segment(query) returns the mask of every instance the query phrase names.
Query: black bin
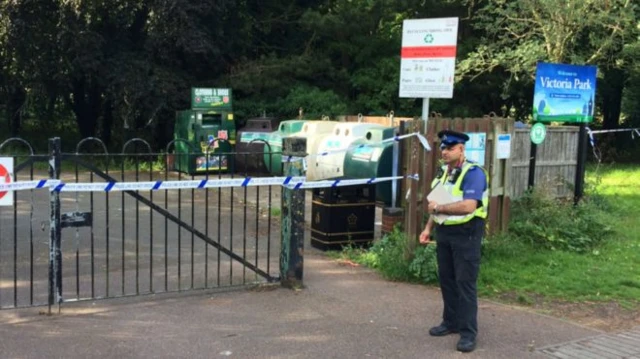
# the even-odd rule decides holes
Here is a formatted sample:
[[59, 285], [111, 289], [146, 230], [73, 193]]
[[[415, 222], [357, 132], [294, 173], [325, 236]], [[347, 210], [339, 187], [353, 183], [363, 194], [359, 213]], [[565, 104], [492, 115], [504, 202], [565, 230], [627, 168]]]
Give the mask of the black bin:
[[311, 246], [322, 250], [339, 249], [346, 245], [363, 246], [369, 246], [374, 238], [375, 214], [375, 185], [350, 186], [313, 189], [312, 204]]
[[267, 117], [262, 117], [258, 118], [247, 119], [245, 127], [238, 131], [236, 147], [235, 166], [236, 164], [236, 173], [241, 174], [267, 174], [269, 173], [264, 161], [265, 142], [269, 134], [277, 130], [282, 119]]

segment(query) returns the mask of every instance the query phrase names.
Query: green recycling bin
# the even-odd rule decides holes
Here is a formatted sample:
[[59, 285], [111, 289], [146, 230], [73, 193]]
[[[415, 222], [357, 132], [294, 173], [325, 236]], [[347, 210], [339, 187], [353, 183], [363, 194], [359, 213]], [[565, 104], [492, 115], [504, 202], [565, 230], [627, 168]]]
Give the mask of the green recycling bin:
[[175, 147], [174, 166], [175, 170], [193, 175], [194, 174], [212, 172], [233, 171], [233, 157], [229, 154], [234, 151], [236, 136], [236, 125], [232, 108], [230, 89], [211, 89], [193, 88], [192, 93], [192, 110], [177, 111], [174, 131]]
[[[392, 176], [393, 154], [393, 141], [381, 143], [382, 140], [394, 137], [396, 128], [376, 128], [369, 130], [363, 139], [359, 139], [353, 142], [347, 151], [344, 161], [344, 178], [356, 179], [363, 178], [374, 178], [388, 177]], [[386, 206], [390, 206], [392, 202], [392, 181], [387, 181], [376, 184], [376, 202], [382, 203]]]

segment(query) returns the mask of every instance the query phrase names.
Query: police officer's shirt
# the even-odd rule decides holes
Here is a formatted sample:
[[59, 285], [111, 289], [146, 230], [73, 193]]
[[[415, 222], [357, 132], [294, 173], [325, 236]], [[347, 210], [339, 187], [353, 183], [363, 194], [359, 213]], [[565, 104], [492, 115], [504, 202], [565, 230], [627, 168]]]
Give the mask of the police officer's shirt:
[[463, 179], [461, 185], [461, 189], [463, 192], [463, 199], [466, 200], [470, 199], [478, 201], [478, 207], [482, 206], [483, 193], [487, 188], [487, 182], [486, 177], [484, 173], [480, 167], [474, 166], [468, 170]]

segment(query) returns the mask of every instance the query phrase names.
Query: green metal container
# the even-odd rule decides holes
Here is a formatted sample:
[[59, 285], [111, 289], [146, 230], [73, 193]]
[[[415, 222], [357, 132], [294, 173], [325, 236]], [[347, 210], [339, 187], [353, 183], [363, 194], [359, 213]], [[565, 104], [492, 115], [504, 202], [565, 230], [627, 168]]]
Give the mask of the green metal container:
[[[393, 141], [384, 143], [380, 143], [383, 139], [392, 138], [395, 134], [396, 128], [376, 128], [368, 131], [364, 139], [359, 139], [353, 142], [351, 146], [347, 151], [344, 161], [344, 178], [358, 179], [363, 178], [379, 178], [392, 176], [393, 154]], [[392, 191], [391, 181], [376, 184], [376, 201], [382, 203], [386, 206], [391, 205]]]
[[225, 154], [233, 153], [236, 140], [236, 122], [233, 114], [231, 89], [223, 88], [191, 88], [191, 110], [177, 111], [174, 131], [175, 147], [175, 155], [173, 161], [173, 169], [190, 174], [233, 171], [234, 157]]
[[177, 112], [174, 133], [175, 144], [174, 169], [185, 173], [192, 174], [227, 171], [233, 171], [233, 157], [225, 154], [233, 152], [236, 139], [236, 132], [235, 123], [232, 111], [218, 110], [188, 110]]

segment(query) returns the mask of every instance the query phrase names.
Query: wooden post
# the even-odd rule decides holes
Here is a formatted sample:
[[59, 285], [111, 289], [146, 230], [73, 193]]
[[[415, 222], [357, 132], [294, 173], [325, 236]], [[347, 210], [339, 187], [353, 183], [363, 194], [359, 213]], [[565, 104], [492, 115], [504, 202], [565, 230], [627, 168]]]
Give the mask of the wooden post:
[[[405, 210], [405, 230], [408, 240], [408, 254], [412, 254], [416, 246], [419, 233], [419, 227], [422, 222], [418, 217], [422, 215], [418, 205], [419, 187], [419, 183], [413, 179], [404, 179], [408, 193], [407, 204]], [[406, 175], [412, 175], [416, 173], [420, 173], [419, 153], [421, 146], [419, 141], [416, 137], [412, 137], [407, 140], [409, 144], [405, 153], [406, 155], [407, 167]], [[412, 121], [409, 129], [409, 133], [420, 131], [419, 125], [422, 125], [422, 121]]]
[[507, 119], [493, 119], [491, 129], [491, 138], [492, 138], [490, 167], [488, 166], [490, 186], [489, 225], [489, 233], [493, 234], [506, 231], [507, 229], [509, 217], [511, 185], [510, 179], [511, 169], [511, 157], [504, 159], [497, 159], [497, 147], [500, 135], [511, 134], [511, 155], [513, 155], [513, 147], [514, 135], [513, 120]]
[[[382, 215], [382, 225], [381, 232], [382, 236], [392, 232], [396, 224], [400, 223], [403, 230], [404, 211], [402, 206], [403, 202], [403, 193], [406, 186], [403, 180], [396, 180], [397, 186], [395, 196], [391, 202], [396, 204], [394, 206], [383, 208]], [[397, 158], [394, 158], [394, 162], [397, 166], [394, 172], [398, 175], [406, 175], [406, 169], [404, 159], [404, 149], [407, 147], [405, 142], [400, 141], [397, 145], [398, 150], [397, 154]], [[399, 125], [396, 134], [398, 136], [406, 133], [406, 126], [408, 122], [403, 121]]]
[[586, 127], [587, 125], [584, 123], [579, 124], [578, 150], [577, 163], [574, 188], [574, 204], [577, 205], [582, 198], [584, 193], [584, 182], [586, 169], [587, 149], [588, 143]]

